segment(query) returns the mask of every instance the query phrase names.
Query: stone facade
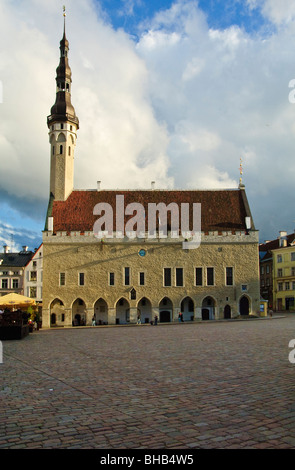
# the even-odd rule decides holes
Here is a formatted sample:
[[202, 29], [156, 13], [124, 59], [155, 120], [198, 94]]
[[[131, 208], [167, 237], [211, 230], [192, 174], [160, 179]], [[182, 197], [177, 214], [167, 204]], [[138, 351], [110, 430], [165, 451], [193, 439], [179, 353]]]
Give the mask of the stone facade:
[[[94, 314], [96, 318], [96, 324], [136, 323], [139, 315], [141, 323], [154, 321], [156, 315], [160, 321], [177, 321], [179, 312], [184, 313], [184, 320], [219, 319], [225, 318], [227, 311], [230, 318], [240, 314], [240, 298], [249, 299], [249, 313], [259, 313], [259, 278], [258, 233], [254, 231], [247, 235], [243, 232], [232, 234], [227, 232], [203, 234], [199, 249], [183, 250], [181, 240], [166, 239], [160, 240], [142, 240], [119, 242], [115, 239], [100, 241], [90, 232], [55, 233], [45, 231], [43, 236], [44, 252], [43, 321], [44, 326], [56, 325], [71, 326], [77, 317], [79, 323], [90, 325]], [[171, 286], [164, 286], [164, 268], [171, 268]], [[202, 268], [202, 285], [196, 285], [196, 268]], [[213, 285], [208, 285], [207, 267], [213, 268]], [[232, 268], [233, 277], [231, 281], [226, 279], [226, 267]], [[179, 267], [184, 278], [176, 279], [176, 271]], [[129, 279], [125, 285], [125, 268], [129, 268]], [[140, 257], [139, 250], [145, 250], [145, 255]], [[233, 285], [227, 285], [227, 280]]]

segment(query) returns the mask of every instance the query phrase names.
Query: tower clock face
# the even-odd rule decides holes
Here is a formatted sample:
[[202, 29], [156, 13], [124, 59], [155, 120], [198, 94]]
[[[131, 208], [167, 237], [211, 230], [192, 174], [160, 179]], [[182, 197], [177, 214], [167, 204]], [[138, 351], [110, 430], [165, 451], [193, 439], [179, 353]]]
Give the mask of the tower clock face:
[[146, 250], [142, 249], [138, 252], [139, 256], [144, 257], [146, 254]]

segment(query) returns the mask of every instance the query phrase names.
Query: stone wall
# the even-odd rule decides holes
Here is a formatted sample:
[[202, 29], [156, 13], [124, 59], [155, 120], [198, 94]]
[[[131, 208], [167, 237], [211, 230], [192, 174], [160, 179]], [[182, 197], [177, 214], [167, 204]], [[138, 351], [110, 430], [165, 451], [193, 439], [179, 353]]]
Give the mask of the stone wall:
[[[250, 232], [249, 236], [244, 233], [212, 232], [202, 235], [200, 248], [186, 250], [182, 249], [182, 240], [172, 239], [121, 241], [114, 238], [101, 241], [94, 237], [91, 232], [84, 233], [76, 232], [70, 234], [60, 233], [44, 232], [43, 240], [44, 248], [43, 305], [42, 321], [45, 327], [50, 326], [51, 313], [55, 313], [56, 325], [70, 326], [76, 313], [85, 319], [85, 324], [90, 325], [93, 314], [100, 311], [103, 322], [114, 324], [120, 319], [120, 324], [124, 322], [121, 310], [128, 308], [127, 322], [136, 323], [139, 312], [138, 308], [145, 311], [145, 317], [153, 321], [156, 314], [160, 319], [161, 311], [165, 309], [162, 301], [166, 296], [169, 300], [167, 310], [171, 312], [170, 321], [177, 321], [183, 299], [189, 297], [193, 302], [193, 311], [189, 318], [195, 320], [202, 319], [202, 308], [205, 298], [209, 296], [212, 301], [212, 310], [215, 319], [224, 318], [224, 307], [229, 304], [232, 317], [239, 315], [239, 302], [243, 294], [247, 296], [250, 306], [250, 313], [259, 313], [259, 287], [258, 232]], [[225, 267], [233, 267], [234, 277], [234, 286], [225, 286]], [[165, 287], [163, 281], [163, 267], [172, 269], [172, 287]], [[204, 278], [207, 267], [214, 267], [214, 286], [207, 286]], [[181, 288], [175, 285], [175, 268], [183, 268], [184, 284]], [[195, 286], [195, 267], [203, 267], [203, 286]], [[124, 286], [124, 267], [130, 267], [130, 285]], [[139, 285], [139, 272], [145, 272], [145, 286]], [[109, 286], [109, 272], [115, 274], [115, 286]], [[79, 273], [84, 273], [84, 286], [79, 286]], [[65, 273], [65, 285], [60, 286], [60, 273]], [[122, 297], [127, 301], [121, 306], [117, 305]], [[141, 248], [146, 251], [145, 257], [138, 254]], [[140, 302], [142, 298], [148, 299], [143, 308]], [[132, 287], [135, 291], [135, 298], [131, 298]]]

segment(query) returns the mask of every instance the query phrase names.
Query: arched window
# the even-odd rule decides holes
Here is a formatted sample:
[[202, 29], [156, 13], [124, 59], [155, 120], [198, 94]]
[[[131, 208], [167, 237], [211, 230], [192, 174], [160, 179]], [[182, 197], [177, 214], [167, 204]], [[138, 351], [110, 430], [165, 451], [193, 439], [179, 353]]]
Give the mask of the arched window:
[[68, 154], [70, 157], [71, 153], [71, 148], [69, 145], [68, 150]]
[[63, 152], [63, 145], [60, 145], [60, 154], [64, 153]]

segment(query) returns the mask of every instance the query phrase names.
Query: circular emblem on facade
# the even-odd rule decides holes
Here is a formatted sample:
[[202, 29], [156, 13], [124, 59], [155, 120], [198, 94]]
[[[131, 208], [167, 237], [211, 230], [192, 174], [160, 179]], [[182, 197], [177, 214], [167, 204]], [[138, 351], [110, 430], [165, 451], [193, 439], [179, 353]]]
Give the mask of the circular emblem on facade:
[[142, 249], [138, 252], [139, 256], [144, 257], [146, 254], [146, 250]]

